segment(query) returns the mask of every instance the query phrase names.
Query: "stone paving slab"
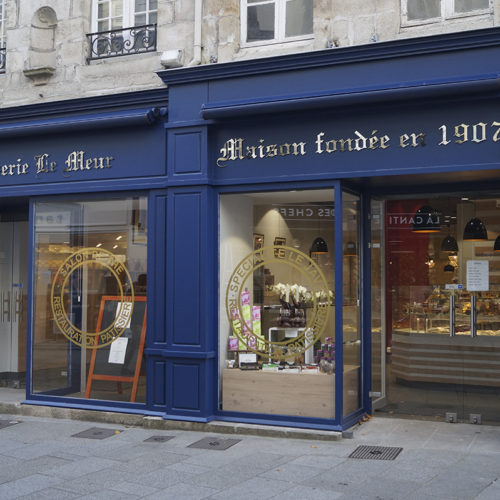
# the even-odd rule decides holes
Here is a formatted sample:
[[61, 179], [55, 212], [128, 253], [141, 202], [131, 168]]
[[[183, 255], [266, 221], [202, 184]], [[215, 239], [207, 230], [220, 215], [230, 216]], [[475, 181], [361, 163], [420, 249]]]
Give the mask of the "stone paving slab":
[[[0, 429], [0, 499], [136, 499], [244, 499], [385, 500], [395, 499], [414, 500], [500, 500], [500, 427], [387, 418], [376, 418], [353, 429], [353, 438], [336, 441], [283, 437], [273, 437], [238, 434], [240, 441], [226, 450], [206, 450], [188, 447], [201, 439], [213, 437], [213, 431], [172, 430], [152, 429], [148, 427], [99, 423], [99, 427], [121, 431], [104, 440], [84, 439], [71, 437], [95, 425], [83, 421], [24, 416], [17, 418], [19, 424]], [[351, 459], [349, 455], [360, 445], [375, 446], [396, 446], [404, 449], [394, 460], [388, 461]], [[170, 436], [169, 440], [145, 441], [153, 436]]]

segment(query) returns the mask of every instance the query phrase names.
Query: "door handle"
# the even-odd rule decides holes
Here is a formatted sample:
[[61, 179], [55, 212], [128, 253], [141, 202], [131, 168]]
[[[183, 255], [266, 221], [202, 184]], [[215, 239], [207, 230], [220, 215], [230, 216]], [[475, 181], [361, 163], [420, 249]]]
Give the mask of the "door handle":
[[9, 322], [11, 321], [11, 292], [9, 291], [3, 291], [2, 294], [2, 322], [6, 321]]
[[456, 333], [455, 330], [455, 295], [451, 293], [450, 298], [450, 303], [449, 307], [450, 315], [450, 323], [449, 327], [450, 331], [450, 337], [454, 337]]
[[471, 297], [471, 337], [474, 338], [477, 336], [477, 324], [476, 326], [477, 318], [477, 313], [476, 309], [477, 297], [472, 292]]

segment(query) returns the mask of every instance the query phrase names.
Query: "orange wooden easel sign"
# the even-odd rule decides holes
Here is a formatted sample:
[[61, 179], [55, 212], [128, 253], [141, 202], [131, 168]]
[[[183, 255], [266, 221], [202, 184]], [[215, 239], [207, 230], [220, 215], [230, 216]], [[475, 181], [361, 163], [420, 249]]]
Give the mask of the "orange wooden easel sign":
[[[144, 348], [145, 344], [146, 330], [146, 305], [144, 311], [144, 316], [141, 329], [139, 344], [135, 366], [134, 375], [130, 376], [103, 374], [96, 373], [96, 361], [99, 348], [92, 349], [92, 355], [89, 370], [85, 396], [86, 398], [90, 398], [93, 380], [109, 381], [113, 381], [117, 382], [117, 390], [120, 395], [122, 392], [121, 382], [132, 382], [132, 388], [130, 402], [135, 402], [136, 398]], [[102, 296], [97, 325], [97, 331], [101, 330], [106, 302], [116, 302], [120, 303], [122, 297], [118, 296]], [[146, 296], [135, 296], [133, 302], [146, 302]], [[122, 299], [132, 301], [132, 297], [124, 297]]]

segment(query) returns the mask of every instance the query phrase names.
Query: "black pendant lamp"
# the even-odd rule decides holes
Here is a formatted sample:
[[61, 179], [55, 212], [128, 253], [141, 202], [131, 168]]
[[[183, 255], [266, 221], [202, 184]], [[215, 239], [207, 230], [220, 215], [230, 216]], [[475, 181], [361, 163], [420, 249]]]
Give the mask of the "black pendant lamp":
[[466, 225], [464, 229], [464, 233], [463, 238], [464, 241], [487, 241], [488, 239], [487, 231], [485, 226], [481, 220], [477, 218], [472, 218]]
[[430, 206], [424, 205], [419, 208], [415, 214], [413, 219], [412, 232], [417, 233], [436, 233], [440, 231], [440, 222], [439, 213]]
[[500, 252], [500, 236], [498, 236], [495, 241], [494, 246], [494, 252]]
[[441, 244], [441, 252], [446, 253], [454, 253], [458, 252], [458, 245], [456, 240], [453, 236], [449, 235], [443, 239], [443, 240]]
[[310, 252], [311, 255], [327, 254], [328, 252], [328, 248], [326, 243], [324, 239], [320, 237], [317, 237], [313, 242]]
[[452, 266], [449, 262], [448, 264], [444, 266], [444, 269], [443, 267], [444, 272], [454, 272], [454, 266]]

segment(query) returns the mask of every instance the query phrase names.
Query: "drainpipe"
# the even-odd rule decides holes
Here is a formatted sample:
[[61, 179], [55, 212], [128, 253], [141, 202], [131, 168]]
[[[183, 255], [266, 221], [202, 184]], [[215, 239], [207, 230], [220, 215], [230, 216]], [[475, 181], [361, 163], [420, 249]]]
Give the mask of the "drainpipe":
[[195, 0], [194, 11], [195, 16], [194, 19], [194, 33], [193, 56], [192, 60], [186, 66], [193, 66], [201, 64], [201, 42], [202, 20], [202, 0]]

